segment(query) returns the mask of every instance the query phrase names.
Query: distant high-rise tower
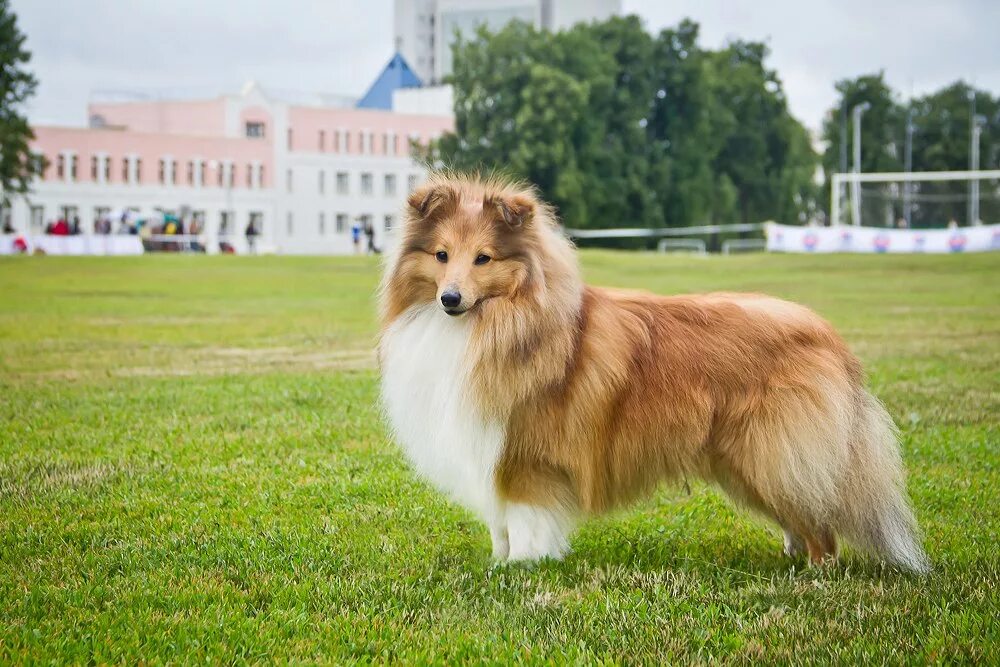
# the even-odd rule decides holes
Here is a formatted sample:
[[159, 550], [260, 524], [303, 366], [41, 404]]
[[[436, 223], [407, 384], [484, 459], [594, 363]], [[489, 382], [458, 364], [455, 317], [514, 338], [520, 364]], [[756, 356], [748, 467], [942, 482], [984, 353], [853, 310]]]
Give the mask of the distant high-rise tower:
[[471, 36], [479, 25], [483, 25], [492, 30], [498, 30], [511, 20], [522, 20], [540, 29], [561, 30], [580, 22], [605, 19], [621, 12], [621, 0], [395, 0], [395, 46], [424, 83], [437, 84], [452, 71], [451, 44], [456, 32], [463, 37]]

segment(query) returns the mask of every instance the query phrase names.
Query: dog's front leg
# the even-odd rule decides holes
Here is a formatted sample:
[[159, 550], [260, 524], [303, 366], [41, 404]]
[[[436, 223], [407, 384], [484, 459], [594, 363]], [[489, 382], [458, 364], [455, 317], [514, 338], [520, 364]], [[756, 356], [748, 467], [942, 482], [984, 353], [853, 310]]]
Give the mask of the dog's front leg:
[[508, 557], [510, 548], [508, 530], [505, 513], [506, 508], [504, 502], [498, 498], [494, 506], [487, 512], [486, 521], [489, 527], [492, 545], [492, 555], [495, 560], [499, 562], [506, 561]]
[[544, 558], [561, 559], [569, 550], [569, 536], [574, 524], [571, 514], [558, 508], [549, 508], [512, 502], [506, 508], [506, 526], [509, 539], [509, 548], [508, 561], [534, 561]]

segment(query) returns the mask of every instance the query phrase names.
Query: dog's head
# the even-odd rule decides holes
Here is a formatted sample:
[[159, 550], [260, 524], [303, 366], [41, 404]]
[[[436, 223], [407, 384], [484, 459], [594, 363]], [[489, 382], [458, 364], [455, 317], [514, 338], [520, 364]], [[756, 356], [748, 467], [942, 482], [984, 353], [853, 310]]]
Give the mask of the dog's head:
[[395, 256], [391, 259], [383, 289], [383, 306], [391, 317], [413, 305], [434, 304], [449, 316], [458, 317], [471, 313], [493, 299], [510, 299], [544, 281], [541, 247], [553, 224], [551, 210], [539, 201], [530, 187], [504, 180], [436, 174], [409, 195], [406, 214]]

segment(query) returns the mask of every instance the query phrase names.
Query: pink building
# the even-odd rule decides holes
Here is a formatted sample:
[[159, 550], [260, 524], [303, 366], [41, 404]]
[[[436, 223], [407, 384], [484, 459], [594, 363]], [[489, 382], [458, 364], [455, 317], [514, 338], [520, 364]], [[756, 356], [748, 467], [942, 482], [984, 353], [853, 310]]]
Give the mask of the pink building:
[[274, 98], [251, 82], [238, 94], [207, 100], [94, 103], [89, 106], [90, 128], [36, 126], [33, 150], [46, 157], [49, 165], [27, 200], [18, 200], [9, 216], [17, 231], [41, 234], [46, 224], [60, 218], [78, 218], [85, 233], [92, 233], [98, 220], [131, 211], [138, 217], [167, 213], [198, 222], [210, 251], [217, 250], [219, 240], [227, 240], [238, 248], [245, 244], [248, 225], [256, 229], [259, 248], [284, 253], [345, 253], [353, 251], [352, 227], [370, 225], [375, 231], [376, 245], [382, 245], [397, 221], [407, 191], [423, 177], [423, 170], [410, 156], [411, 141], [425, 143], [454, 127], [450, 114], [416, 114], [349, 106], [292, 104]]

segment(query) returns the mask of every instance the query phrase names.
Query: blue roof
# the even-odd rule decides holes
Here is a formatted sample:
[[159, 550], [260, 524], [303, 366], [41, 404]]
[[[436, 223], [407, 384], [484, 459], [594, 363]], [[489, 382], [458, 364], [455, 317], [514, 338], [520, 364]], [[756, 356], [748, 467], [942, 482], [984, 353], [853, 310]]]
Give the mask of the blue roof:
[[392, 92], [401, 88], [420, 87], [422, 82], [411, 69], [402, 56], [397, 52], [393, 57], [357, 104], [357, 108], [366, 108], [392, 110]]

